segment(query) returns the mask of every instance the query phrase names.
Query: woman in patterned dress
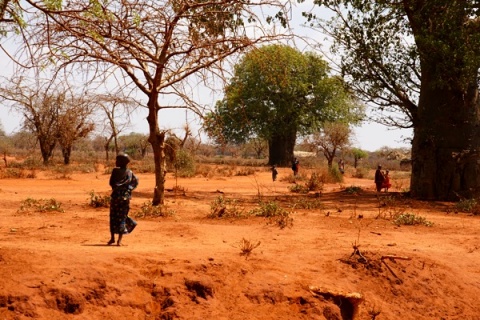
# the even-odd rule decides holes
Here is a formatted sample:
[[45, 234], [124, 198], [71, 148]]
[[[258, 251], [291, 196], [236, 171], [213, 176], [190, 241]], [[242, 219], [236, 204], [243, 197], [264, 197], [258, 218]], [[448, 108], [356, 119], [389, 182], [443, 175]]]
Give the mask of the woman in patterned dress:
[[136, 188], [138, 184], [138, 179], [127, 166], [130, 160], [127, 154], [121, 154], [116, 156], [116, 167], [112, 171], [109, 183], [112, 189], [110, 208], [110, 228], [111, 238], [107, 244], [110, 245], [115, 243], [115, 234], [119, 234], [117, 244], [120, 247], [123, 234], [128, 234], [126, 222], [130, 207], [130, 201], [132, 190]]

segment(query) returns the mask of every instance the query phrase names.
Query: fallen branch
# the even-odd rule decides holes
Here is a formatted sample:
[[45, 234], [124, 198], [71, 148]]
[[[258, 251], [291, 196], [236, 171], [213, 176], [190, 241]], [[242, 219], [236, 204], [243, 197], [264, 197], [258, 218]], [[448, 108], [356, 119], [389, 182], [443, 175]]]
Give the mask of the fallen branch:
[[385, 259], [394, 260], [398, 259], [399, 260], [411, 260], [411, 258], [409, 257], [398, 256], [392, 255], [385, 255], [381, 257], [382, 262]]
[[392, 274], [395, 278], [399, 279], [399, 278], [388, 265], [383, 259], [381, 261], [387, 268]]
[[397, 260], [395, 259], [402, 260], [411, 260], [411, 258], [409, 257], [398, 256], [392, 255], [385, 255], [381, 257], [381, 261], [387, 268], [392, 274], [395, 278], [400, 279], [388, 265], [385, 261], [385, 259], [388, 259], [392, 261]]

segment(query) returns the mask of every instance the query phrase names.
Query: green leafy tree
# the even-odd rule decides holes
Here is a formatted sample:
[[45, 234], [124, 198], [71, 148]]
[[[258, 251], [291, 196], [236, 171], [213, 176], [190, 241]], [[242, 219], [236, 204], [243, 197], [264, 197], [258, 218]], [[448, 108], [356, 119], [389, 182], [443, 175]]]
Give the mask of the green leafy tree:
[[242, 143], [253, 138], [260, 138], [268, 141], [269, 157], [269, 164], [290, 165], [297, 136], [309, 134], [319, 129], [324, 121], [335, 121], [354, 122], [360, 119], [361, 114], [351, 97], [344, 89], [342, 81], [337, 77], [329, 77], [327, 63], [318, 55], [311, 53], [304, 53], [285, 45], [268, 45], [247, 53], [235, 67], [234, 75], [225, 89], [225, 98], [217, 103], [214, 110], [206, 116], [205, 128], [209, 135], [219, 142]]
[[[413, 0], [389, 1], [349, 0], [318, 1], [317, 5], [326, 5], [337, 14], [329, 23], [315, 25], [331, 35], [335, 40], [334, 52], [341, 62], [342, 72], [353, 90], [365, 101], [376, 107], [378, 120], [388, 125], [413, 128], [411, 196], [423, 199], [451, 200], [459, 196], [471, 196], [480, 190], [480, 177], [477, 173], [480, 160], [480, 124], [478, 87], [480, 60], [480, 20], [477, 0], [459, 1], [443, 0], [433, 1]], [[308, 18], [313, 18], [313, 14], [307, 14]]]
[[358, 163], [360, 160], [368, 157], [368, 153], [365, 151], [361, 149], [357, 148], [352, 148], [350, 151], [350, 152], [353, 156], [354, 160], [354, 168], [357, 168], [358, 164]]

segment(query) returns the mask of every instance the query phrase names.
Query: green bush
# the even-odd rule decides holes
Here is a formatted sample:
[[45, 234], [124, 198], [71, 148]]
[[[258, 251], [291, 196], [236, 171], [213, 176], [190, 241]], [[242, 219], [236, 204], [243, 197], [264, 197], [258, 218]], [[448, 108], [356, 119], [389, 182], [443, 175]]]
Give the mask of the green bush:
[[193, 156], [187, 151], [183, 149], [179, 149], [176, 154], [176, 157], [174, 165], [176, 172], [176, 174], [180, 177], [193, 177], [195, 174], [195, 161]]
[[478, 205], [478, 201], [474, 198], [470, 199], [463, 199], [456, 203], [455, 206], [456, 210], [467, 213], [473, 213], [477, 207]]
[[134, 218], [157, 217], [165, 217], [174, 216], [174, 211], [170, 210], [166, 208], [168, 207], [159, 205], [160, 206], [154, 206], [149, 202], [145, 202], [141, 207], [139, 211], [135, 212], [133, 215]]
[[222, 196], [218, 196], [211, 204], [210, 214], [206, 216], [209, 218], [240, 218], [245, 217], [245, 214], [243, 208], [240, 208], [239, 201], [236, 199], [229, 199]]
[[89, 204], [90, 206], [95, 208], [104, 207], [108, 207], [110, 206], [111, 198], [110, 196], [106, 195], [103, 196], [95, 194], [94, 190], [93, 190], [89, 192], [90, 198]]
[[34, 210], [32, 211], [39, 212], [50, 212], [54, 211], [63, 213], [64, 211], [61, 207], [61, 203], [54, 199], [39, 199], [39, 200], [31, 198], [27, 198], [21, 202], [21, 205], [18, 211], [21, 212], [28, 212]]
[[277, 202], [271, 201], [273, 202], [260, 203], [260, 207], [252, 210], [251, 213], [256, 216], [264, 217], [269, 219], [269, 223], [277, 225], [281, 229], [288, 227], [293, 227], [293, 218], [289, 215], [292, 213], [288, 211], [279, 206]]
[[333, 167], [329, 168], [328, 172], [330, 179], [334, 180], [333, 181], [333, 182], [338, 183], [343, 182], [343, 175], [339, 170], [337, 166], [331, 166]]

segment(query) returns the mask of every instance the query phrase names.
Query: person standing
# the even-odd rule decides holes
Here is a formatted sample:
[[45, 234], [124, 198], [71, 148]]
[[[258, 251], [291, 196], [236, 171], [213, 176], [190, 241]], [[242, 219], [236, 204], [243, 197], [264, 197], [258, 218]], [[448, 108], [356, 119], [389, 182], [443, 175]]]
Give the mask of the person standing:
[[123, 235], [129, 233], [127, 229], [127, 220], [130, 207], [130, 202], [132, 190], [134, 190], [138, 185], [138, 179], [131, 170], [127, 168], [130, 159], [127, 154], [119, 154], [116, 158], [116, 168], [113, 169], [110, 178], [109, 183], [112, 189], [110, 208], [110, 228], [111, 238], [107, 244], [110, 245], [115, 243], [115, 234], [118, 234], [117, 246], [121, 245]]
[[273, 165], [271, 169], [272, 173], [272, 180], [275, 181], [276, 181], [278, 173], [276, 166], [277, 165]]
[[382, 188], [383, 183], [385, 179], [384, 175], [381, 170], [382, 168], [381, 164], [380, 166], [379, 164], [375, 173], [375, 177], [374, 180], [376, 187], [377, 192], [380, 192]]
[[299, 169], [299, 160], [298, 162], [297, 158], [294, 158], [293, 162], [292, 160], [292, 165], [293, 175], [296, 176], [297, 176]]

